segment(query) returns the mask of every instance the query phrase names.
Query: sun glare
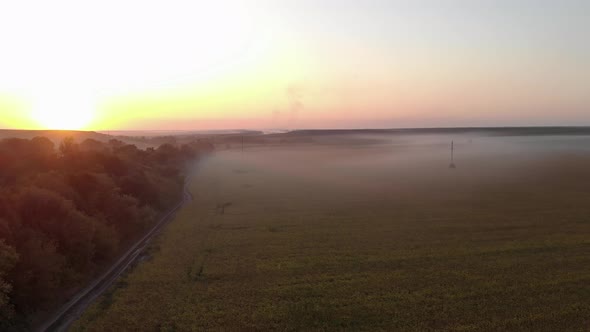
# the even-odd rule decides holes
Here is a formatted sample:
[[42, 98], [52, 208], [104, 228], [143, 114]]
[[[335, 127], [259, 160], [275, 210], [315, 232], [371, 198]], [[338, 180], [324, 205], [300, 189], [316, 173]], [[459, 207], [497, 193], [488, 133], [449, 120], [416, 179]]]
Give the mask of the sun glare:
[[[24, 2], [14, 3], [8, 12], [0, 9], [0, 38], [3, 50], [0, 63], [0, 94], [15, 96], [26, 104], [26, 119], [18, 121], [32, 128], [55, 129], [87, 129], [120, 123], [130, 126], [140, 118], [129, 115], [140, 113], [114, 111], [98, 106], [113, 104], [122, 99], [133, 99], [139, 96], [149, 104], [155, 95], [176, 95], [187, 90], [203, 95], [202, 91], [219, 82], [239, 79], [256, 66], [267, 64], [273, 35], [263, 20], [258, 18], [258, 12], [241, 1], [229, 0], [206, 2], [181, 0], [145, 2], [140, 6], [134, 2], [106, 0], [92, 4], [73, 1], [41, 2], [32, 6]], [[196, 100], [182, 109], [196, 109], [200, 104]], [[24, 127], [11, 118], [9, 125]], [[1, 123], [8, 121], [6, 116], [2, 116]], [[109, 123], [105, 124], [107, 113]]]
[[78, 130], [87, 129], [94, 118], [94, 110], [95, 106], [90, 98], [86, 98], [79, 96], [69, 96], [61, 98], [57, 94], [40, 98], [33, 104], [32, 113], [32, 117], [40, 128], [58, 130]]

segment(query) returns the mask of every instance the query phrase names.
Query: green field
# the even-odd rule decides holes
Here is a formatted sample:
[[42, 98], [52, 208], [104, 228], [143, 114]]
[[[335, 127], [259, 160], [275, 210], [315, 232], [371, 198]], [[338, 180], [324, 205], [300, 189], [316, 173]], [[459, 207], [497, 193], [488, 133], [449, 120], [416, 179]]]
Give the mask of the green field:
[[[337, 148], [339, 147], [251, 148], [243, 155], [233, 151], [219, 152], [200, 164], [190, 185], [195, 200], [185, 207], [153, 245], [148, 257], [97, 302], [73, 325], [73, 331], [83, 331], [324, 330], [413, 331], [436, 330], [471, 331], [587, 331], [590, 327], [590, 158], [587, 154], [540, 154], [530, 158], [485, 158], [473, 155], [463, 160], [455, 171], [447, 169], [446, 149], [411, 153], [405, 147]], [[231, 203], [222, 214], [217, 205]]]

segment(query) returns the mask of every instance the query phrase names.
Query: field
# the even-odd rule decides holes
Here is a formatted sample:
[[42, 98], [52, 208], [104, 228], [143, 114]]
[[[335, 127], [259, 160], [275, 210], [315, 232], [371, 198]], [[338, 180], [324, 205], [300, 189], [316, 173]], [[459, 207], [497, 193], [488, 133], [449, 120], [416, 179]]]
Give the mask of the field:
[[199, 165], [189, 185], [194, 198], [153, 244], [145, 260], [126, 275], [75, 323], [73, 331], [321, 330], [415, 331], [434, 330], [473, 331], [525, 330], [530, 331], [587, 331], [590, 326], [590, 155], [586, 138], [503, 139], [460, 136], [456, 141], [456, 169], [448, 169], [448, 137], [431, 136], [414, 138], [369, 137], [325, 140], [318, 144], [248, 146], [244, 153], [234, 150], [220, 151]]

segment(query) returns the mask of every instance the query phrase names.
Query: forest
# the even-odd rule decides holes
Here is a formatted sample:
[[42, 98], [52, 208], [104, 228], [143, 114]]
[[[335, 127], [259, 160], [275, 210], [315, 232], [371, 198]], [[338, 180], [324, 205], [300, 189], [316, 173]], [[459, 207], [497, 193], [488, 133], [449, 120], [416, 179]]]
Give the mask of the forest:
[[89, 139], [78, 143], [70, 136], [57, 145], [45, 136], [31, 139], [8, 138], [0, 141], [0, 330], [27, 330], [33, 318], [64, 301], [105, 267], [162, 215], [180, 200], [187, 165], [193, 163], [213, 149], [212, 145], [204, 141], [196, 141], [180, 145], [164, 144], [156, 148], [141, 149], [116, 139], [105, 142]]

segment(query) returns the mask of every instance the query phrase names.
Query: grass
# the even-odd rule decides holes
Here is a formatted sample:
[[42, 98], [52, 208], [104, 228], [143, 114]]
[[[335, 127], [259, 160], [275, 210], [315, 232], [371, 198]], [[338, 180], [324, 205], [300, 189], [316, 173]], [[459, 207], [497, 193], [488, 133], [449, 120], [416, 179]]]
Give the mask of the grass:
[[[140, 330], [145, 331], [258, 330], [315, 331], [331, 330], [468, 331], [587, 331], [590, 326], [590, 194], [586, 187], [590, 180], [590, 158], [552, 159], [529, 171], [539, 161], [513, 162], [509, 172], [484, 173], [441, 167], [439, 171], [398, 168], [391, 171], [385, 163], [337, 167], [332, 164], [303, 162], [306, 152], [279, 154], [255, 149], [244, 157], [232, 152], [219, 154], [202, 164], [191, 186], [196, 200], [184, 208], [156, 242], [152, 258], [136, 267], [119, 285], [91, 307], [73, 327], [74, 331]], [[223, 214], [218, 213], [217, 205], [232, 201]], [[423, 175], [435, 172], [435, 179]]]

